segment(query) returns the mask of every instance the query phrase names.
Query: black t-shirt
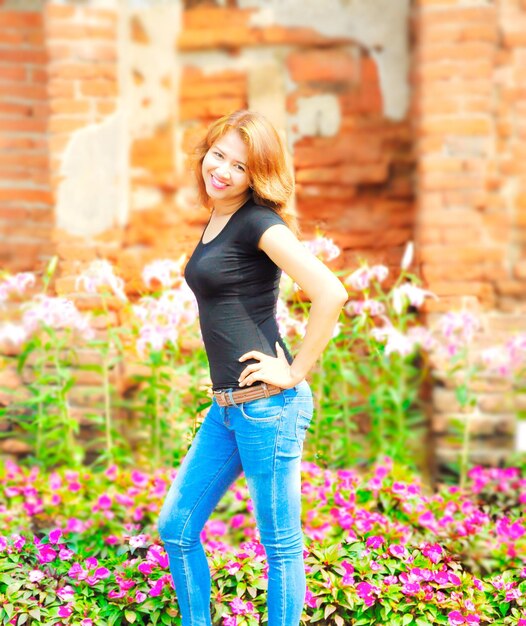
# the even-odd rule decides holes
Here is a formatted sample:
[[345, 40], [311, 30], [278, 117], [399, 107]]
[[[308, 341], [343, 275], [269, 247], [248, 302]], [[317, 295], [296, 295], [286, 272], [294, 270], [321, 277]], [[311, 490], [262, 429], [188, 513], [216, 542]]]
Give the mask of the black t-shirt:
[[195, 295], [198, 302], [200, 325], [210, 367], [210, 373], [214, 390], [239, 386], [238, 378], [246, 365], [259, 362], [251, 359], [239, 363], [239, 357], [250, 350], [257, 350], [267, 355], [276, 356], [275, 341], [284, 349], [289, 364], [293, 360], [280, 335], [275, 315], [281, 270], [257, 245], [262, 235], [273, 224], [285, 224], [284, 220], [270, 208], [257, 205], [251, 199], [240, 208], [234, 212], [218, 235], [206, 244], [202, 243], [203, 235], [185, 267], [185, 279]]

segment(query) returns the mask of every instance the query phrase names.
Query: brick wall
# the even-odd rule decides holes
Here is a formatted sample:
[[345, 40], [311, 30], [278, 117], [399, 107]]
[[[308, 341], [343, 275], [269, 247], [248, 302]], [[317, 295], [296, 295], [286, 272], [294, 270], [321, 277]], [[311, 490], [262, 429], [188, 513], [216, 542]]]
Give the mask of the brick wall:
[[47, 54], [42, 14], [35, 11], [14, 11], [0, 4], [0, 266], [15, 270], [33, 267], [49, 254], [52, 223], [52, 196], [49, 185], [49, 159], [47, 129], [49, 106], [47, 94]]
[[[431, 290], [441, 296], [440, 302], [428, 302], [428, 323], [433, 324], [439, 311], [463, 307], [478, 315], [482, 326], [475, 339], [472, 351], [473, 358], [487, 347], [502, 344], [514, 333], [526, 331], [525, 213], [526, 171], [526, 91], [524, 87], [526, 52], [526, 2], [518, 0], [481, 1], [419, 0], [414, 9], [413, 90], [412, 116], [414, 123], [417, 164], [417, 221], [416, 236], [423, 277]], [[515, 446], [516, 409], [508, 381], [485, 375], [469, 385], [478, 396], [476, 409], [461, 413], [451, 382], [445, 381], [433, 389], [432, 426], [438, 463], [450, 461], [459, 455], [458, 445], [451, 438], [454, 419], [468, 425], [472, 439], [470, 455], [472, 461], [496, 464], [506, 459]]]
[[475, 295], [486, 310], [523, 311], [525, 306], [526, 280], [525, 232], [526, 190], [525, 130], [526, 94], [524, 87], [526, 51], [526, 8], [524, 2], [507, 0], [489, 3], [484, 1], [454, 2], [443, 0], [421, 0], [417, 5], [414, 30], [418, 38], [414, 53], [414, 90], [415, 147], [418, 159], [418, 239], [420, 246], [423, 275], [432, 290], [441, 295], [459, 299], [463, 295]]

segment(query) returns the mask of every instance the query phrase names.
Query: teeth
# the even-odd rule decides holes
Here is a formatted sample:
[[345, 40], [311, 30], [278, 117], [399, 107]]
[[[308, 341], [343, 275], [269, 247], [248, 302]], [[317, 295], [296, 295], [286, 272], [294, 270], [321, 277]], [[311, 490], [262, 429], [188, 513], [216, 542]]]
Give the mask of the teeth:
[[226, 183], [224, 183], [220, 182], [213, 174], [211, 176], [213, 181], [216, 186], [221, 187], [226, 187]]

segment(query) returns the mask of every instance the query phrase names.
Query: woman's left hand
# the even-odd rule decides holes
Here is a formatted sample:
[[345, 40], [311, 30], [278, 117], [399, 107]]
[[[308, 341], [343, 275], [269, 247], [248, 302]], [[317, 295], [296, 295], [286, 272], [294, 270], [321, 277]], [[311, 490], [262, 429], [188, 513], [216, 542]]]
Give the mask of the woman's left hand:
[[290, 365], [281, 346], [276, 342], [277, 357], [270, 356], [255, 350], [247, 352], [239, 358], [239, 361], [244, 361], [248, 359], [256, 359], [260, 362], [248, 365], [242, 372], [239, 379], [240, 387], [248, 386], [259, 381], [285, 388], [290, 388], [296, 385], [299, 381], [293, 378]]

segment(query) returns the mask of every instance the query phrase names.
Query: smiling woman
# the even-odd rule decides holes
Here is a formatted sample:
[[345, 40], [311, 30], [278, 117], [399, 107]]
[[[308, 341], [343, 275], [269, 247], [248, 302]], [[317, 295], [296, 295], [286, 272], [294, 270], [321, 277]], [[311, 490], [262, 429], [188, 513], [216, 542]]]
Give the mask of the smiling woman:
[[[300, 516], [301, 506], [300, 464], [304, 438], [313, 413], [312, 393], [305, 377], [331, 337], [347, 292], [331, 271], [299, 242], [295, 234], [295, 223], [286, 210], [294, 187], [279, 134], [262, 115], [248, 111], [238, 111], [213, 123], [197, 150], [196, 171], [201, 199], [211, 210], [210, 219], [186, 267], [185, 278], [196, 296], [203, 338], [209, 362], [214, 393], [213, 402], [168, 493], [159, 517], [158, 528], [166, 549], [183, 620], [183, 626], [210, 626], [210, 573], [200, 537], [204, 524], [229, 485], [244, 471], [254, 506], [256, 519], [269, 564], [268, 583], [268, 626], [297, 626], [303, 610], [306, 589]], [[312, 303], [306, 334], [298, 354], [293, 359], [280, 336], [276, 318], [276, 306], [282, 269], [304, 290]]]

